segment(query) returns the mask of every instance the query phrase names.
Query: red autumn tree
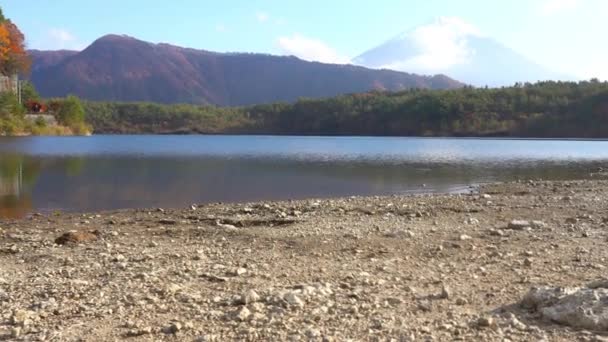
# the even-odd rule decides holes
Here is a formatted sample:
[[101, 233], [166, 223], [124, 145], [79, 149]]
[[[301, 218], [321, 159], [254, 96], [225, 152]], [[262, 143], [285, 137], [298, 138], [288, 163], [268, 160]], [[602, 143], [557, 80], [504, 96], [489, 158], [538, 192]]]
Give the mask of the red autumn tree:
[[5, 75], [22, 74], [29, 72], [31, 64], [31, 61], [27, 53], [25, 46], [25, 37], [16, 25], [11, 21], [4, 18], [0, 8], [0, 73]]
[[0, 25], [0, 61], [3, 61], [8, 55], [9, 50], [10, 52], [10, 40], [9, 33], [5, 26], [1, 24]]

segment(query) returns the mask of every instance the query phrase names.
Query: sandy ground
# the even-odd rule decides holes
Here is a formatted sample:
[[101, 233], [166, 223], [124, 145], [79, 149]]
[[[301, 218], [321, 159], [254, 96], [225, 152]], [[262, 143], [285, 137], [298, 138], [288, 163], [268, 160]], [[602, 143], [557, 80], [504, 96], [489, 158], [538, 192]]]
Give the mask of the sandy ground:
[[[20, 221], [0, 221], [0, 340], [107, 341], [128, 339], [134, 341], [304, 341], [605, 341], [605, 333], [561, 325], [543, 318], [537, 311], [521, 307], [518, 303], [533, 286], [580, 286], [606, 276], [608, 221], [608, 182], [600, 179], [566, 182], [527, 182], [487, 185], [472, 195], [421, 195], [401, 197], [381, 197], [195, 206], [181, 210], [154, 209], [53, 216], [36, 215]], [[69, 231], [79, 233], [54, 241]]]

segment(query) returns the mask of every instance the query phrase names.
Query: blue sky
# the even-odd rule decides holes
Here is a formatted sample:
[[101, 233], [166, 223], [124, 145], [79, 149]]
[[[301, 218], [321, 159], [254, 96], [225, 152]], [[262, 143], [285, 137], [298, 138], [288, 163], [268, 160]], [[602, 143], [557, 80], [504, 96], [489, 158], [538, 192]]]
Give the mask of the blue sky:
[[314, 0], [300, 1], [270, 0], [260, 1], [234, 0], [218, 1], [192, 0], [168, 1], [146, 0], [107, 0], [103, 1], [59, 0], [47, 1], [3, 0], [1, 5], [6, 15], [18, 24], [26, 35], [30, 49], [82, 49], [100, 36], [110, 33], [126, 34], [144, 40], [217, 51], [259, 52], [277, 54], [294, 54], [306, 59], [334, 62], [344, 62], [400, 33], [433, 21], [438, 17], [449, 17], [460, 21], [516, 50], [538, 63], [554, 70], [581, 78], [597, 77], [608, 80], [608, 46], [605, 42], [608, 28], [605, 18], [608, 11], [608, 0], [360, 0]]

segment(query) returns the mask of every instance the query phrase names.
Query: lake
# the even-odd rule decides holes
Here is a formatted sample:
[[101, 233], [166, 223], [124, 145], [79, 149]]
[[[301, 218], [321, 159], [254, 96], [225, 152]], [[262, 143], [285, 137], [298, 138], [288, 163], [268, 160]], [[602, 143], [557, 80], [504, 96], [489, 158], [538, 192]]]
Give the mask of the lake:
[[0, 218], [21, 218], [33, 212], [71, 211], [78, 212], [126, 208], [183, 207], [197, 203], [295, 199], [360, 195], [384, 195], [423, 192], [466, 192], [471, 186], [486, 182], [521, 179], [569, 179], [585, 177], [600, 166], [608, 164], [608, 141], [476, 139], [363, 137], [195, 136], [99, 136], [88, 137], [0, 137]]

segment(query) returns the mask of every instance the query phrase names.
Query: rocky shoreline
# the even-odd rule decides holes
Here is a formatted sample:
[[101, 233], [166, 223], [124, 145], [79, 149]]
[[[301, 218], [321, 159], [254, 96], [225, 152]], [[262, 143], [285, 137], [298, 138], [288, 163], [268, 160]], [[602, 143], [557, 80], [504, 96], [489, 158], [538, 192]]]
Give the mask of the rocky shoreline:
[[131, 210], [93, 214], [34, 215], [22, 221], [0, 221], [0, 340], [68, 341], [157, 340], [202, 341], [429, 341], [608, 341], [608, 282], [606, 278], [608, 226], [608, 180], [583, 180], [566, 182], [533, 181], [482, 186], [478, 194], [422, 195], [193, 206], [182, 210]]

